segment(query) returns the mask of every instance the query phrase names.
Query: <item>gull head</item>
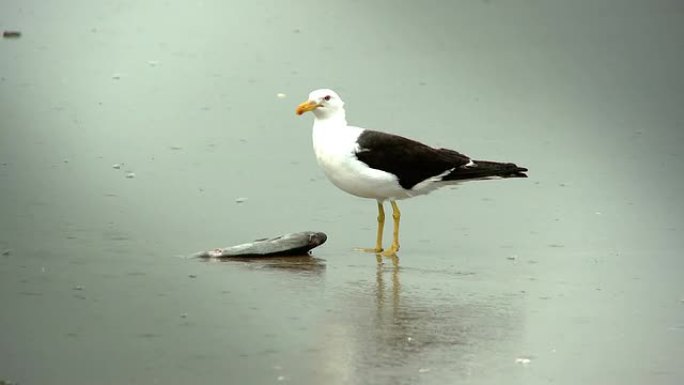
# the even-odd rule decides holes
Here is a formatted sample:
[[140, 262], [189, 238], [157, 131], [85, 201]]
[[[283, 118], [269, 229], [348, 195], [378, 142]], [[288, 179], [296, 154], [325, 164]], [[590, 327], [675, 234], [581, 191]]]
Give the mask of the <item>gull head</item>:
[[341, 112], [344, 113], [344, 103], [336, 92], [329, 89], [321, 89], [310, 92], [308, 100], [298, 105], [296, 109], [296, 114], [301, 115], [307, 112], [312, 111], [315, 116], [320, 119], [323, 119], [337, 115]]

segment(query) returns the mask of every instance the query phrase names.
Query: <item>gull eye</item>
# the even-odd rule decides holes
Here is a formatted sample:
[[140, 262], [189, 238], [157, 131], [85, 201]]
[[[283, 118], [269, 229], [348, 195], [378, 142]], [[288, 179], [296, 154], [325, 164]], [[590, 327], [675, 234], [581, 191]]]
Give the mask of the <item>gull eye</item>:
[[330, 95], [326, 95], [323, 99], [326, 101], [328, 101], [332, 98], [331, 97]]

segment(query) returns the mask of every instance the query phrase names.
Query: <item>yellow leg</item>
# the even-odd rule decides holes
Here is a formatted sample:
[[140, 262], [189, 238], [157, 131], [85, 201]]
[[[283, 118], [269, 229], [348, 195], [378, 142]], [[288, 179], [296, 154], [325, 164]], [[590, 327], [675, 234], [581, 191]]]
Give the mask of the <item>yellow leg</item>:
[[365, 252], [379, 253], [383, 251], [382, 242], [383, 238], [383, 234], [385, 219], [385, 214], [383, 204], [381, 201], [377, 201], [378, 214], [377, 221], [378, 223], [375, 248], [362, 248], [358, 250]]
[[396, 255], [400, 248], [399, 241], [399, 229], [401, 213], [397, 204], [396, 201], [390, 200], [393, 211], [392, 215], [394, 224], [393, 229], [393, 240], [391, 245], [389, 249], [385, 250], [382, 254], [386, 256], [391, 256]]

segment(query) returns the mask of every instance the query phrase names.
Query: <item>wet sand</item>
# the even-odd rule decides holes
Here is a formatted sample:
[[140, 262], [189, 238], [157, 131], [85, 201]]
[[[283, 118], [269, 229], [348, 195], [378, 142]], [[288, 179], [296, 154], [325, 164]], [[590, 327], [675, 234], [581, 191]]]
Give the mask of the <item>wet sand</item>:
[[674, 383], [679, 373], [678, 358], [681, 351], [681, 301], [670, 282], [677, 282], [678, 271], [646, 265], [648, 258], [677, 259], [668, 253], [609, 255], [598, 253], [576, 254], [551, 247], [510, 257], [510, 249], [498, 247], [492, 253], [471, 254], [423, 252], [403, 253], [398, 267], [389, 259], [378, 265], [372, 255], [323, 249], [313, 257], [277, 259], [253, 262], [203, 262], [165, 255], [141, 255], [131, 251], [117, 255], [29, 253], [6, 256], [2, 260], [3, 346], [4, 368], [24, 383], [50, 379], [58, 383], [178, 383], [199, 381], [217, 384], [229, 377], [231, 383], [271, 383], [280, 380], [299, 383], [442, 383], [461, 380], [479, 383], [564, 381], [577, 378], [577, 366], [588, 381], [608, 378], [629, 384], [655, 379], [662, 383]]
[[[86, 2], [68, 7], [8, 2], [0, 17], [3, 28], [22, 30], [22, 38], [0, 41], [0, 380], [29, 384], [278, 384], [550, 384], [678, 384], [684, 374], [684, 265], [682, 241], [684, 146], [680, 40], [684, 13], [644, 2], [600, 2], [584, 6], [487, 2], [462, 4], [438, 3], [427, 9], [393, 8], [381, 5], [323, 4], [297, 11], [283, 5], [241, 4], [241, 12], [209, 1], [192, 5], [113, 3], [101, 9]], [[353, 251], [375, 241], [375, 203], [347, 196], [328, 183], [316, 165], [310, 142], [311, 119], [294, 117], [294, 108], [312, 88], [333, 87], [343, 94], [351, 123], [388, 130], [484, 158], [516, 162], [530, 169], [530, 179], [477, 182], [403, 202], [400, 263]], [[309, 257], [250, 261], [208, 262], [184, 257], [196, 251], [304, 230], [324, 231], [329, 239]], [[344, 21], [352, 17], [358, 27], [350, 30]]]

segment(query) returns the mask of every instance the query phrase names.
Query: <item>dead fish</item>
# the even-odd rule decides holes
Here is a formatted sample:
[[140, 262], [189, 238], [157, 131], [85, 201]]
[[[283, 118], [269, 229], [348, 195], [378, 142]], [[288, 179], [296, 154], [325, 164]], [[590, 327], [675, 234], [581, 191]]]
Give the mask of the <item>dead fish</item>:
[[196, 258], [211, 259], [246, 258], [251, 258], [281, 256], [298, 256], [305, 255], [312, 249], [324, 243], [327, 239], [327, 234], [320, 232], [303, 231], [305, 232], [290, 233], [271, 238], [259, 239], [251, 242], [223, 248], [218, 248], [211, 250], [196, 253], [192, 256]]

